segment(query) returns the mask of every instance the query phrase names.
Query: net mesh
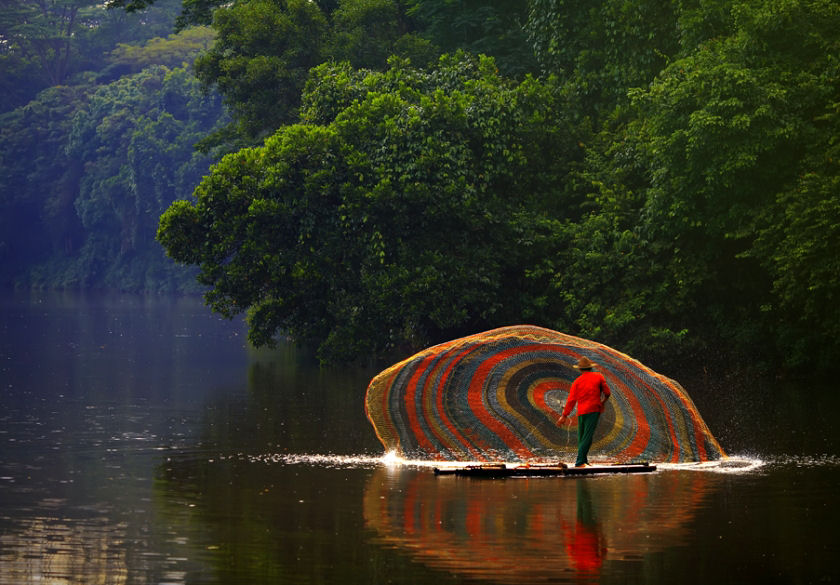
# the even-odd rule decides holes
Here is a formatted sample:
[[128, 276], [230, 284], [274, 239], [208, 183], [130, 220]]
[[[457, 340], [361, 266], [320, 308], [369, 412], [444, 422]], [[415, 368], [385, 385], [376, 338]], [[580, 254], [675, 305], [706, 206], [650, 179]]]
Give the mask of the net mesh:
[[642, 460], [668, 462], [706, 461], [726, 457], [686, 392], [677, 382], [657, 373], [632, 358], [602, 344], [534, 326], [512, 326], [489, 331], [430, 347], [384, 370], [371, 381], [366, 392], [366, 413], [384, 447], [406, 458], [465, 461], [527, 461], [550, 460], [577, 452], [575, 416], [569, 426], [556, 424], [573, 381], [580, 373], [572, 366], [583, 356], [598, 364], [596, 369], [604, 375], [613, 393], [598, 424], [591, 454], [619, 462]]

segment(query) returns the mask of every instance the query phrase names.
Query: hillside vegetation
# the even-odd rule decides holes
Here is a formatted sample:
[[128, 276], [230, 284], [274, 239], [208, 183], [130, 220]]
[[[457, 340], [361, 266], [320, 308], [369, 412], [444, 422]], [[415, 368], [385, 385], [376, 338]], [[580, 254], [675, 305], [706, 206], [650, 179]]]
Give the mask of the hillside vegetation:
[[[602, 341], [655, 363], [691, 359], [707, 367], [748, 362], [778, 373], [805, 366], [826, 373], [835, 368], [840, 326], [840, 171], [840, 60], [840, 6], [832, 0], [508, 0], [504, 1], [392, 0], [254, 0], [225, 3], [185, 0], [177, 19], [180, 35], [114, 46], [100, 66], [76, 74], [74, 83], [54, 84], [3, 115], [0, 167], [3, 280], [20, 284], [185, 290], [187, 273], [164, 260], [152, 238], [162, 210], [157, 237], [170, 257], [194, 269], [212, 308], [229, 317], [246, 311], [255, 344], [269, 343], [279, 331], [313, 347], [324, 361], [342, 361], [412, 349], [490, 327], [527, 322]], [[8, 77], [34, 65], [4, 47]], [[160, 8], [142, 0], [118, 3], [137, 16]], [[194, 63], [183, 57], [186, 44], [196, 49]], [[166, 63], [158, 55], [171, 53], [183, 61]]]

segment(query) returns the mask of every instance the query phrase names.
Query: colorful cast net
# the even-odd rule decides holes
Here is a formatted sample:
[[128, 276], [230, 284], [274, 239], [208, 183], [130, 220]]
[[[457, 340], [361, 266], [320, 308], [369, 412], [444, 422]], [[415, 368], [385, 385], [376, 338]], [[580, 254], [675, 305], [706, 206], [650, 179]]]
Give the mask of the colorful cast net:
[[726, 456], [685, 391], [677, 382], [655, 372], [630, 357], [604, 345], [543, 328], [531, 326], [511, 326], [477, 334], [431, 347], [383, 371], [370, 382], [366, 396], [366, 413], [385, 449], [406, 458], [466, 461], [527, 461], [556, 460], [577, 452], [575, 415], [570, 425], [557, 425], [571, 385], [579, 373], [573, 366], [585, 355], [606, 378], [612, 394], [600, 419], [591, 452], [593, 458], [621, 462], [631, 461], [678, 462], [715, 460]]

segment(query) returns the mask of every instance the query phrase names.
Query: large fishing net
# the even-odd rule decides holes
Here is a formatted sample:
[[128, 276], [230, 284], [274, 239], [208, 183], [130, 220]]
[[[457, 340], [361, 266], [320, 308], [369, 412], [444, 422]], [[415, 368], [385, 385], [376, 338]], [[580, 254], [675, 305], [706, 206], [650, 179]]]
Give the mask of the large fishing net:
[[385, 449], [407, 458], [466, 461], [526, 461], [555, 460], [577, 452], [575, 415], [568, 426], [557, 424], [572, 383], [579, 373], [573, 366], [582, 357], [587, 357], [605, 377], [612, 393], [599, 422], [591, 453], [594, 457], [619, 462], [635, 461], [678, 462], [715, 460], [726, 456], [684, 389], [675, 381], [656, 373], [637, 361], [605, 345], [539, 327], [515, 326], [488, 331], [428, 348], [378, 374], [369, 385], [366, 396], [366, 413]]

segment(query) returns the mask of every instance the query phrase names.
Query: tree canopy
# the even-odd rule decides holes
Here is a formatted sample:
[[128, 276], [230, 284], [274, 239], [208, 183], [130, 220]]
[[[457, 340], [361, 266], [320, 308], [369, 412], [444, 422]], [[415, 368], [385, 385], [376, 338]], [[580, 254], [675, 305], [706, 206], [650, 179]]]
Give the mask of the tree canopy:
[[0, 113], [23, 106], [40, 91], [53, 86], [73, 84], [76, 77], [87, 71], [97, 71], [106, 67], [107, 55], [116, 43], [140, 43], [152, 36], [168, 34], [171, 30], [174, 0], [162, 0], [154, 10], [142, 16], [107, 10], [100, 4], [86, 0], [3, 0], [0, 4], [0, 85], [5, 98], [0, 107]]
[[197, 154], [192, 145], [226, 119], [218, 95], [204, 92], [184, 61], [190, 61], [210, 37], [207, 30], [196, 29], [165, 39], [153, 36], [145, 45], [117, 44], [100, 70], [73, 84], [44, 89], [25, 105], [0, 116], [0, 283], [21, 286], [50, 287], [104, 287], [126, 290], [196, 290], [190, 274], [167, 259], [154, 239], [160, 213], [174, 200], [188, 196], [212, 163], [212, 156]]
[[167, 31], [154, 24], [152, 0], [115, 0], [132, 14], [78, 2], [71, 33], [66, 20], [46, 21], [35, 0], [11, 0], [0, 22], [0, 79], [9, 97], [0, 126], [0, 274], [4, 282], [171, 288], [175, 273], [151, 252], [153, 232], [178, 262], [196, 266], [211, 305], [226, 316], [248, 311], [252, 341], [263, 344], [284, 333], [316, 346], [323, 360], [339, 361], [417, 347], [485, 328], [527, 322], [608, 343], [656, 364], [676, 355], [702, 364], [761, 363], [775, 369], [810, 364], [829, 371], [840, 348], [838, 294], [838, 66], [840, 7], [834, 0], [537, 0], [496, 1], [408, 0], [184, 0], [174, 37], [172, 0], [160, 0], [170, 16]]
[[[627, 124], [605, 124], [601, 153], [588, 153], [593, 164], [587, 168], [600, 210], [586, 222], [603, 234], [613, 224], [612, 246], [627, 238], [639, 246], [632, 254], [634, 271], [621, 270], [626, 303], [592, 290], [589, 299], [604, 298], [594, 320], [604, 328], [617, 307], [624, 307], [621, 338], [637, 335], [646, 322], [671, 345], [688, 339], [692, 348], [731, 347], [750, 357], [790, 363], [819, 363], [828, 369], [838, 348], [836, 340], [838, 284], [822, 270], [833, 264], [837, 193], [830, 188], [837, 175], [834, 155], [838, 97], [836, 52], [840, 11], [835, 3], [818, 0], [761, 2], [732, 2], [726, 19], [714, 12], [716, 36], [697, 34], [698, 46], [681, 48], [677, 55], [648, 85], [628, 91]], [[616, 273], [614, 248], [602, 260], [610, 279]], [[826, 214], [820, 222], [807, 209], [820, 209]], [[633, 343], [645, 344], [644, 335]]]
[[549, 87], [530, 79], [518, 85], [499, 76], [492, 60], [460, 54], [442, 59], [434, 69], [418, 70], [394, 59], [387, 73], [361, 72], [339, 63], [315, 68], [302, 101], [303, 123], [284, 127], [259, 147], [226, 156], [197, 189], [195, 204], [180, 201], [162, 216], [159, 238], [174, 259], [201, 266], [200, 281], [212, 287], [208, 297], [213, 308], [228, 316], [248, 307], [252, 342], [265, 344], [279, 329], [317, 346], [324, 359], [345, 359], [410, 343], [424, 343], [501, 320], [515, 320], [537, 300], [505, 298], [513, 282], [523, 287], [540, 237], [539, 228], [563, 211], [562, 179], [579, 148], [568, 128], [553, 113], [559, 106]]
[[216, 137], [216, 144], [230, 143], [233, 149], [245, 145], [255, 145], [282, 126], [297, 122], [301, 95], [310, 69], [326, 61], [349, 62], [355, 67], [384, 70], [391, 55], [407, 58], [416, 66], [432, 65], [442, 53], [466, 48], [495, 57], [499, 68], [519, 78], [536, 68], [522, 25], [526, 16], [527, 0], [499, 2], [450, 2], [438, 0], [415, 0], [408, 2], [393, 0], [339, 0], [336, 4], [306, 0], [249, 0], [220, 6], [213, 11], [213, 26], [218, 35], [215, 45], [196, 61], [196, 73], [206, 86], [218, 89], [232, 112], [234, 124]]
[[[651, 358], [702, 356], [704, 361], [748, 360], [790, 366], [809, 362], [828, 370], [838, 349], [837, 225], [837, 203], [838, 5], [828, 0], [720, 0], [705, 3], [533, 0], [525, 29], [544, 77], [514, 80], [486, 59], [447, 57], [428, 70], [393, 59], [382, 74], [346, 62], [312, 68], [294, 124], [282, 126], [263, 145], [225, 158], [197, 190], [195, 202], [178, 202], [163, 216], [158, 237], [177, 260], [200, 265], [212, 306], [228, 315], [249, 308], [253, 341], [263, 343], [279, 330], [318, 345], [325, 359], [345, 359], [403, 345], [415, 346], [486, 327], [524, 320], [610, 343]], [[409, 2], [405, 14], [437, 47], [475, 47], [476, 14], [457, 18], [453, 2]], [[521, 5], [485, 3], [486, 13], [520, 15]], [[381, 2], [378, 17], [400, 19]], [[346, 0], [333, 15], [348, 13], [353, 2]]]

